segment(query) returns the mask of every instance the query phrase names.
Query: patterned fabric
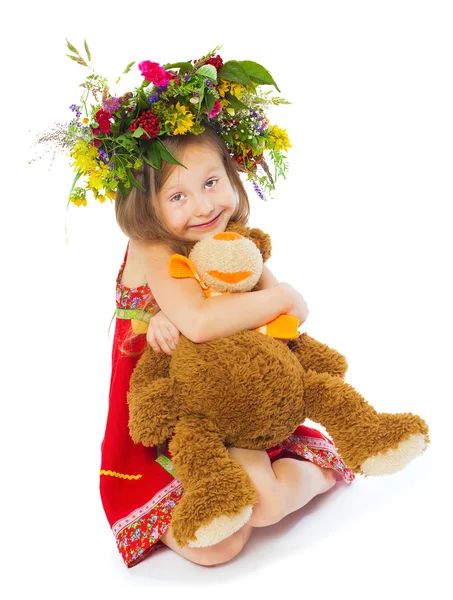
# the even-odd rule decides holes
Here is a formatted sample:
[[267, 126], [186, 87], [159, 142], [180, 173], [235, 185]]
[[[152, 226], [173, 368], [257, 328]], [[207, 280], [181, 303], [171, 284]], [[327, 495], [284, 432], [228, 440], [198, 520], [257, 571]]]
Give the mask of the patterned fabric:
[[[138, 358], [121, 355], [118, 347], [129, 333], [135, 319], [146, 323], [159, 309], [147, 284], [131, 289], [120, 283], [127, 257], [127, 250], [116, 283], [116, 321], [112, 352], [112, 368], [107, 419], [105, 433], [101, 448], [100, 492], [103, 507], [125, 565], [131, 568], [163, 546], [161, 538], [170, 523], [173, 509], [184, 494], [181, 482], [175, 478], [170, 453], [166, 445], [150, 448], [133, 443], [129, 435], [127, 397], [130, 378]], [[343, 462], [331, 440], [315, 429], [300, 425], [291, 436], [279, 445], [266, 450], [272, 462], [287, 456], [310, 461], [324, 468], [333, 469], [338, 477], [349, 483], [354, 479], [354, 474]], [[139, 335], [131, 347], [131, 352], [139, 352], [145, 347], [146, 341], [145, 335]], [[151, 299], [151, 306], [144, 312], [143, 305]]]

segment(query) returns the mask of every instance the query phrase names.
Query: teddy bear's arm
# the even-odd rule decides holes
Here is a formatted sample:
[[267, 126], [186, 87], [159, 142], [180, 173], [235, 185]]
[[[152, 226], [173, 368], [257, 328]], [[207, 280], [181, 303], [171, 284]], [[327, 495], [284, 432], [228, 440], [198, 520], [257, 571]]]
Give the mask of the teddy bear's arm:
[[129, 430], [131, 437], [135, 443], [141, 443], [146, 446], [153, 446], [163, 442], [169, 437], [176, 418], [173, 411], [173, 405], [168, 376], [171, 357], [165, 354], [156, 354], [148, 346], [138, 361], [131, 377], [127, 399], [129, 411]]
[[304, 369], [310, 369], [318, 373], [327, 373], [333, 376], [344, 378], [348, 367], [347, 361], [345, 357], [337, 351], [311, 337], [307, 333], [302, 333], [299, 337], [288, 342], [288, 347], [297, 358]]

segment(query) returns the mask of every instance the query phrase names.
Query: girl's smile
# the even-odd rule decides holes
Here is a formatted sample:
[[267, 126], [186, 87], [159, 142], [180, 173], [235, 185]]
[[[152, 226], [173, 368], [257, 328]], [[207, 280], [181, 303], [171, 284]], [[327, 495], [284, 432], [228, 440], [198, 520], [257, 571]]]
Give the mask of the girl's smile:
[[202, 223], [204, 224], [190, 226], [191, 228], [195, 228], [200, 229], [208, 228], [218, 223], [219, 218], [223, 212], [222, 210], [214, 219], [206, 223]]

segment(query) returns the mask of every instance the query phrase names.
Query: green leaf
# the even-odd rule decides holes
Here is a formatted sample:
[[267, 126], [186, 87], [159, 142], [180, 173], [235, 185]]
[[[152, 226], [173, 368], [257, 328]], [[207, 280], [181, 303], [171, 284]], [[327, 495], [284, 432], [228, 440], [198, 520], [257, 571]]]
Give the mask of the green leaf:
[[156, 139], [158, 150], [159, 148], [160, 155], [162, 159], [172, 164], [176, 164], [182, 166], [187, 169], [183, 164], [177, 161], [176, 159], [168, 150], [160, 140]]
[[129, 167], [128, 169], [127, 167], [126, 171], [128, 178], [132, 185], [133, 185], [137, 188], [143, 192], [146, 192], [146, 190], [136, 179], [133, 175]]
[[250, 79], [258, 84], [263, 85], [274, 85], [276, 89], [280, 92], [279, 88], [269, 72], [261, 65], [253, 61], [238, 61], [241, 66], [243, 67]]
[[147, 137], [150, 137], [144, 129], [140, 127], [138, 127], [132, 135], [132, 137], [137, 138], [141, 137], [141, 135], [145, 134], [149, 136]]
[[213, 108], [215, 102], [215, 98], [213, 94], [209, 91], [206, 92], [205, 99], [206, 107], [208, 111], [208, 115], [209, 115]]
[[258, 144], [257, 140], [253, 135], [252, 138], [250, 140], [251, 145], [256, 148]]
[[118, 183], [118, 188], [124, 200], [127, 197], [130, 191], [130, 188], [126, 188], [126, 186], [121, 182]]
[[234, 142], [233, 137], [231, 133], [232, 132], [227, 132], [222, 134], [224, 139], [231, 144], [235, 143]]
[[70, 198], [76, 184], [78, 180], [82, 175], [82, 172], [80, 171], [78, 171], [74, 179], [70, 190], [69, 195], [68, 197]]
[[158, 147], [157, 146], [157, 142], [153, 141], [149, 146], [147, 153], [148, 157], [150, 160], [154, 169], [159, 169], [161, 168], [161, 158]]
[[217, 80], [217, 71], [216, 69], [213, 65], [209, 64], [208, 65], [204, 65], [199, 68], [196, 72], [196, 74], [206, 77], [216, 84]]
[[234, 96], [232, 94], [226, 93], [225, 95], [225, 99], [230, 103], [229, 107], [237, 109], [247, 109], [249, 108]]
[[243, 66], [237, 61], [227, 61], [221, 68], [218, 73], [218, 76], [226, 80], [237, 82], [241, 83], [245, 85], [251, 85], [252, 81]]
[[146, 97], [140, 94], [137, 99], [136, 107], [137, 106], [139, 107], [137, 108], [143, 109], [145, 110], [150, 108], [150, 105]]
[[74, 46], [70, 44], [70, 42], [66, 39], [68, 49], [72, 52], [80, 56], [79, 52], [77, 50]]
[[131, 61], [133, 62], [129, 63], [123, 72], [123, 74], [127, 74], [129, 72], [131, 68], [135, 63], [135, 61]]
[[190, 62], [179, 62], [175, 63], [168, 63], [163, 65], [163, 66], [166, 70], [174, 68], [178, 68], [180, 69], [179, 73], [181, 74], [184, 72], [192, 70], [192, 66]]
[[156, 166], [144, 155], [143, 154], [141, 158], [150, 166], [155, 169], [156, 169]]
[[84, 40], [84, 45], [85, 49], [88, 59], [88, 61], [91, 61], [91, 56], [86, 40]]

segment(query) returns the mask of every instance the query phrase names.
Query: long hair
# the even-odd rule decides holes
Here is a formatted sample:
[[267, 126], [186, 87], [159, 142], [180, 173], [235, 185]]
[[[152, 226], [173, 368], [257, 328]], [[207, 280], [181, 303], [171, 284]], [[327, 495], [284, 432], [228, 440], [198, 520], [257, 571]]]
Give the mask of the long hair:
[[[146, 193], [133, 186], [125, 199], [118, 190], [115, 200], [115, 212], [118, 225], [126, 236], [134, 240], [159, 241], [165, 243], [173, 252], [188, 256], [192, 248], [196, 242], [177, 239], [166, 231], [160, 215], [157, 199], [158, 194], [177, 165], [163, 161], [161, 170], [156, 170], [144, 162], [141, 168], [134, 171], [133, 175], [146, 191]], [[200, 135], [190, 134], [164, 137], [160, 140], [179, 162], [183, 162], [182, 157], [185, 151], [194, 143], [202, 143], [208, 145], [221, 156], [229, 180], [238, 197], [237, 206], [230, 219], [230, 223], [239, 223], [245, 226], [248, 222], [250, 210], [248, 196], [238, 172], [238, 166], [231, 156], [223, 141], [209, 123]], [[128, 356], [140, 356], [146, 347], [137, 352], [129, 352], [125, 346], [134, 347], [134, 340], [145, 334], [132, 333], [120, 346], [120, 352]], [[143, 308], [143, 313], [152, 301], [152, 296]], [[114, 318], [114, 313], [110, 326]]]

